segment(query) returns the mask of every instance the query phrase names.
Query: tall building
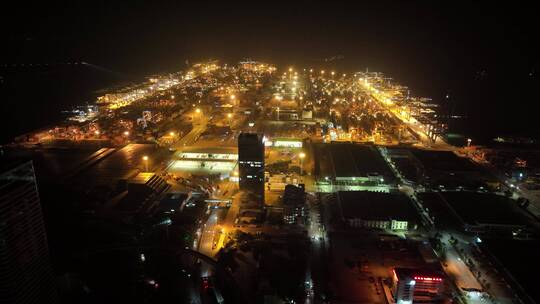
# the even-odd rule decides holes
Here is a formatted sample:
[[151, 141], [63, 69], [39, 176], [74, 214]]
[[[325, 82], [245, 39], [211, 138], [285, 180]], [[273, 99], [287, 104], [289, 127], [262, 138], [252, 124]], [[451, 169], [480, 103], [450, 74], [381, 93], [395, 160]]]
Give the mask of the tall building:
[[55, 303], [57, 298], [52, 270], [50, 262], [47, 239], [33, 165], [31, 161], [8, 165], [3, 163], [0, 169], [0, 303], [10, 303], [14, 304], [25, 303]]
[[442, 292], [444, 289], [444, 281], [442, 276], [440, 273], [431, 271], [416, 269], [404, 268], [395, 268], [393, 271], [393, 279], [392, 292], [396, 303], [399, 304], [426, 303], [437, 300], [439, 300], [443, 297]]
[[260, 203], [264, 203], [264, 148], [263, 135], [256, 133], [241, 133], [238, 138], [239, 179], [239, 183], [240, 189], [252, 193]]

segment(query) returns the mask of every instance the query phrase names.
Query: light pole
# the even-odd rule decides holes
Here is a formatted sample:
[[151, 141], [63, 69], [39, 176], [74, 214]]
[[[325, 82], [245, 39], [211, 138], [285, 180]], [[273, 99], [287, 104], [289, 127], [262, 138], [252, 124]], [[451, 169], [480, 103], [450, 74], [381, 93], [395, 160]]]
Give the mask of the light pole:
[[201, 118], [202, 115], [200, 115], [202, 111], [200, 110], [202, 109], [196, 108], [195, 111], [196, 114], [195, 115], [197, 118], [197, 124], [200, 124]]
[[302, 177], [303, 173], [303, 160], [305, 157], [306, 156], [304, 152], [302, 152], [299, 154], [300, 162], [300, 174]]
[[144, 157], [142, 158], [145, 164], [145, 172], [148, 172], [148, 158], [149, 160], [148, 156], [144, 155], [146, 156], [142, 156]]
[[279, 122], [279, 113], [280, 109], [278, 106], [276, 110], [277, 112], [277, 119]]

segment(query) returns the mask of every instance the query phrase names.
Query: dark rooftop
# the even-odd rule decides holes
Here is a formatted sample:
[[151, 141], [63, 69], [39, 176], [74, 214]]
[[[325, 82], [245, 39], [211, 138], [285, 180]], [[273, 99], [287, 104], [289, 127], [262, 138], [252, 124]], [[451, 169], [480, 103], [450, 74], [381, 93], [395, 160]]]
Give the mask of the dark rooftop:
[[139, 172], [145, 170], [145, 165], [142, 159], [146, 154], [149, 157], [148, 164], [149, 171], [161, 164], [164, 159], [164, 152], [154, 145], [148, 144], [130, 144], [114, 152], [100, 160], [76, 176], [73, 181], [85, 185], [86, 188], [91, 188], [97, 186], [115, 186], [119, 180], [126, 180], [134, 176]]
[[478, 167], [476, 166], [470, 161], [468, 159], [457, 156], [456, 154], [450, 151], [432, 151], [428, 150], [412, 149], [411, 152], [420, 162], [424, 166], [426, 170], [449, 171], [451, 172], [456, 171], [477, 171]]
[[[316, 149], [318, 161], [317, 162], [319, 175], [342, 177], [365, 177], [372, 174], [377, 175], [382, 175], [388, 178], [394, 177], [383, 158], [374, 146], [348, 143], [331, 143], [333, 144], [317, 145]], [[327, 166], [328, 160], [332, 162], [332, 166]]]
[[429, 210], [430, 216], [434, 217], [434, 221], [437, 228], [456, 228], [460, 229], [462, 224], [458, 216], [454, 214], [448, 205], [444, 201], [440, 196], [440, 192], [424, 192], [416, 194], [419, 200], [420, 200], [423, 206]]
[[373, 220], [386, 220], [390, 219], [411, 221], [415, 222], [419, 222], [417, 213], [408, 197], [400, 193], [395, 194], [378, 192], [362, 191], [339, 191], [337, 195], [341, 210], [344, 218], [359, 218]]
[[495, 225], [501, 225], [520, 226], [525, 225], [525, 218], [518, 212], [517, 208], [508, 197], [487, 193], [469, 192], [461, 191], [459, 192], [440, 192], [441, 196], [461, 220], [464, 224], [473, 225], [480, 225], [484, 224]]
[[530, 297], [526, 303], [530, 302], [540, 303], [540, 293], [537, 287], [537, 276], [540, 269], [538, 259], [540, 244], [540, 240], [523, 240], [499, 239], [494, 239], [484, 240], [479, 245], [482, 251], [495, 260], [495, 265], [504, 268], [503, 275], [508, 279], [508, 273], [512, 278], [509, 283], [522, 299]]

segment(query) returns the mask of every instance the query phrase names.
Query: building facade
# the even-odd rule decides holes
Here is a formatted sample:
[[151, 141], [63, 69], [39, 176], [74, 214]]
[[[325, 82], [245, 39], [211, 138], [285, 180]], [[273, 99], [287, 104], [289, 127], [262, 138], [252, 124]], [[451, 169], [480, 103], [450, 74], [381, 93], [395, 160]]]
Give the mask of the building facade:
[[394, 297], [395, 303], [400, 304], [425, 303], [429, 303], [433, 301], [441, 300], [444, 287], [444, 281], [442, 275], [436, 272], [428, 271], [422, 269], [396, 268], [393, 271], [393, 276], [392, 293]]
[[241, 190], [249, 192], [255, 196], [259, 203], [264, 203], [264, 164], [265, 148], [262, 134], [254, 133], [241, 133], [238, 138], [238, 157], [239, 179], [239, 186]]
[[0, 303], [56, 303], [57, 297], [49, 255], [49, 251], [38, 190], [32, 162], [29, 161], [5, 168], [0, 173]]

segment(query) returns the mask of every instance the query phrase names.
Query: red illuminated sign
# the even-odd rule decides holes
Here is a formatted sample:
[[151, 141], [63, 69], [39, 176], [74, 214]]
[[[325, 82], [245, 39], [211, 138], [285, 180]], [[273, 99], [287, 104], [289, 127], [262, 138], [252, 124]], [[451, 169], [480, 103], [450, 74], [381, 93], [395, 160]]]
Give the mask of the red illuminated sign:
[[415, 275], [414, 280], [423, 281], [427, 281], [442, 282], [442, 278], [434, 277], [426, 277], [420, 276], [416, 276]]

